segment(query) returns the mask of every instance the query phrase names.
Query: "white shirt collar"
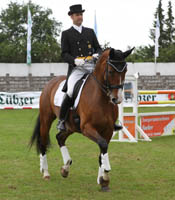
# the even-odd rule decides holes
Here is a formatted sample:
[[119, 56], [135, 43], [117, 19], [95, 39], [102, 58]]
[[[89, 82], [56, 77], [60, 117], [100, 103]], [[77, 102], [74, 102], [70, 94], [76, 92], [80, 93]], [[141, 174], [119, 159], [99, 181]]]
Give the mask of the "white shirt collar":
[[74, 24], [73, 23], [73, 28], [79, 32], [80, 34], [82, 31], [82, 25], [78, 26]]

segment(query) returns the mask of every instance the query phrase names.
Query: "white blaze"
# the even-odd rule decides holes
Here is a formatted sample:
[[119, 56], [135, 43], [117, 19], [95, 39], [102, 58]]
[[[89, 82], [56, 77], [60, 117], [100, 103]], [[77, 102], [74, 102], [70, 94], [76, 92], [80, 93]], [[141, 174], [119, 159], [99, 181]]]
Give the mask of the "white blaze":
[[[121, 102], [123, 101], [123, 91], [120, 87], [120, 89], [118, 89], [118, 101]], [[121, 85], [122, 84], [121, 77], [120, 75], [120, 81], [119, 85]]]

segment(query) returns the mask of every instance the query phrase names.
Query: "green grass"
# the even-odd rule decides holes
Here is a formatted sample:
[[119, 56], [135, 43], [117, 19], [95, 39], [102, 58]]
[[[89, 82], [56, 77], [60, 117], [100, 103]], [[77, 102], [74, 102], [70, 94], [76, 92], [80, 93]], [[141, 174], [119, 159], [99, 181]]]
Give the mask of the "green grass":
[[30, 152], [28, 148], [28, 143], [31, 136], [38, 112], [38, 110], [0, 110], [0, 200], [108, 200], [158, 200], [171, 200], [175, 199], [175, 153], [174, 148], [175, 140], [175, 136], [154, 138], [152, 142], [140, 142], [136, 144], [126, 143], [110, 143], [109, 150], [109, 155], [112, 169], [110, 173], [111, 182], [110, 183], [111, 192], [107, 193], [103, 193], [99, 191], [100, 188], [96, 182], [98, 167], [98, 158], [99, 150], [97, 145], [86, 138], [78, 134], [74, 134], [68, 139], [67, 144], [70, 154], [73, 160], [73, 164], [71, 167], [68, 179], [63, 179], [60, 174], [60, 168], [62, 165], [62, 158], [55, 138], [56, 132], [56, 121], [53, 125], [50, 133], [51, 137], [52, 145], [48, 153], [48, 157], [49, 171], [52, 178], [48, 181], [44, 181], [39, 171], [39, 158], [36, 154], [34, 147]]

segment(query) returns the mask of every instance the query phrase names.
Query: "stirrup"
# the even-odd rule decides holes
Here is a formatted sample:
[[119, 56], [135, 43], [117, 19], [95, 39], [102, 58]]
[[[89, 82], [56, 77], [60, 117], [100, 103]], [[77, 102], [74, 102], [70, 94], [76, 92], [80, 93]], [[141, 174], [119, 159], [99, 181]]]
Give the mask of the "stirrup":
[[57, 129], [61, 131], [66, 131], [65, 122], [65, 120], [59, 120], [57, 125]]

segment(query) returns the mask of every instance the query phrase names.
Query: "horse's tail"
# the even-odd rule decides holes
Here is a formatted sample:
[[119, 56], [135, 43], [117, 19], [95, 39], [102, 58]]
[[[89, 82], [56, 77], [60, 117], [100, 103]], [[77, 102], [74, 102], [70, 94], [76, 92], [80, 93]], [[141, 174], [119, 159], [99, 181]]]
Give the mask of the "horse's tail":
[[36, 145], [37, 153], [40, 153], [40, 115], [38, 115], [36, 122], [35, 127], [33, 131], [33, 134], [31, 138], [30, 143], [29, 142], [30, 147], [30, 149], [36, 140]]
[[35, 127], [33, 131], [33, 135], [32, 135], [29, 145], [30, 147], [30, 149], [36, 140], [36, 148], [38, 155], [40, 152], [40, 115], [38, 115], [36, 122]]
[[46, 151], [48, 146], [50, 146], [50, 138], [49, 136], [45, 137], [47, 138], [46, 145], [45, 147], [43, 146], [41, 141], [42, 141], [41, 135], [40, 132], [40, 123], [41, 125], [40, 120], [40, 114], [39, 114], [37, 119], [36, 122], [35, 127], [33, 131], [33, 135], [32, 136], [29, 144], [30, 148], [31, 148], [35, 141], [36, 143], [36, 149], [38, 154], [42, 152], [42, 150], [45, 150]]

